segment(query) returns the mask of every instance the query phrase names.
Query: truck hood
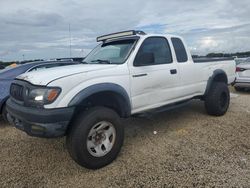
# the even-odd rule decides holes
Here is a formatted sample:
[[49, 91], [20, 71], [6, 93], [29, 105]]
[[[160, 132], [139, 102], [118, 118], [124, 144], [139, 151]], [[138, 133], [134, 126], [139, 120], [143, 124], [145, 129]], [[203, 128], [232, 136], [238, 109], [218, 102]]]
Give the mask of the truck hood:
[[109, 69], [118, 66], [118, 65], [91, 64], [79, 64], [77, 65], [72, 65], [60, 67], [52, 68], [26, 73], [20, 75], [15, 79], [24, 80], [30, 82], [31, 84], [38, 85], [44, 85], [44, 86], [55, 80], [66, 77], [75, 75], [76, 74], [83, 74], [87, 72], [96, 71], [100, 70]]

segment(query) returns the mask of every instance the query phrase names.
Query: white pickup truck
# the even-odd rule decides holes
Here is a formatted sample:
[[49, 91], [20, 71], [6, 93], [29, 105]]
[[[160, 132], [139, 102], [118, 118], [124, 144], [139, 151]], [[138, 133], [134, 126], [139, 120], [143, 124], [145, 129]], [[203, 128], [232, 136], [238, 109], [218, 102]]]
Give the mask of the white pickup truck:
[[235, 81], [235, 63], [233, 59], [213, 59], [209, 60], [203, 59], [193, 61], [190, 53], [186, 50], [186, 46], [181, 37], [170, 35], [150, 35], [140, 31], [131, 30], [102, 36], [96, 39], [100, 43], [85, 59], [80, 65], [67, 66], [23, 74], [16, 78], [11, 86], [10, 93], [11, 97], [7, 102], [8, 119], [18, 128], [33, 136], [50, 138], [67, 135], [67, 148], [72, 158], [79, 164], [85, 167], [93, 169], [100, 168], [112, 162], [117, 156], [123, 143], [124, 135], [124, 130], [120, 120], [128, 117], [150, 111], [155, 111], [159, 109], [166, 109], [193, 99], [199, 99], [205, 102], [205, 107], [208, 114], [218, 116], [224, 115], [229, 107], [230, 99], [228, 85]]

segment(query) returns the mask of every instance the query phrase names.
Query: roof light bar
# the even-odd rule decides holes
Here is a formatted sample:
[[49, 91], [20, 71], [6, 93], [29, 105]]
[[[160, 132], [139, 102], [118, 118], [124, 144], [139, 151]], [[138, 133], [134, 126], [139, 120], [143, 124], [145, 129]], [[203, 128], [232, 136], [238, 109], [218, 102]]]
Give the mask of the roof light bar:
[[101, 36], [99, 37], [97, 37], [97, 42], [104, 41], [109, 39], [123, 37], [128, 36], [132, 36], [137, 34], [144, 35], [146, 34], [142, 31], [128, 30], [130, 31], [124, 31], [110, 34]]

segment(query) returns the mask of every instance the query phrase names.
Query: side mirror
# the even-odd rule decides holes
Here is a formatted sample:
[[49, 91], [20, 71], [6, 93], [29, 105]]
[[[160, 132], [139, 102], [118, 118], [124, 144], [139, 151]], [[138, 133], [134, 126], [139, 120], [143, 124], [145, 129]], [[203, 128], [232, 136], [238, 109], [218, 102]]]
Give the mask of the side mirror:
[[154, 64], [155, 58], [153, 53], [143, 53], [141, 54], [137, 57], [135, 62], [135, 66], [145, 66]]

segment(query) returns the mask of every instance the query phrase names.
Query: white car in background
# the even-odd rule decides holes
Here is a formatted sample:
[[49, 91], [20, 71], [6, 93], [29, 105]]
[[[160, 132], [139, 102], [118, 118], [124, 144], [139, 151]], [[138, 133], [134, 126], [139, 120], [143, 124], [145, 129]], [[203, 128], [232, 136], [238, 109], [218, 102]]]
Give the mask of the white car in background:
[[246, 59], [244, 63], [249, 64], [250, 62], [250, 57]]
[[245, 63], [246, 59], [247, 58], [236, 58], [234, 59], [236, 63], [236, 65], [238, 65], [244, 63]]
[[236, 79], [234, 85], [235, 89], [238, 91], [242, 91], [246, 89], [250, 89], [250, 62], [245, 62], [247, 63], [244, 63], [237, 65], [236, 70]]

